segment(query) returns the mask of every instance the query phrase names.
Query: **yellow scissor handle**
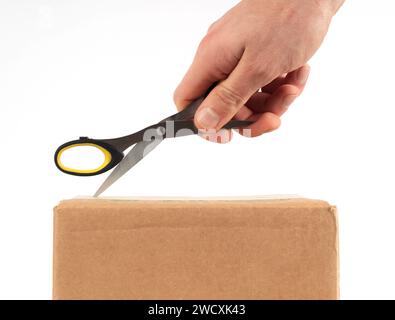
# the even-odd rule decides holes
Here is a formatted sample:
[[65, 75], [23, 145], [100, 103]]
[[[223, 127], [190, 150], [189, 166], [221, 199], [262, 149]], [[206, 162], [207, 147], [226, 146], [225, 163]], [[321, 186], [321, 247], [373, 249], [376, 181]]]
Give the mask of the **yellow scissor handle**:
[[[123, 153], [119, 151], [109, 144], [100, 140], [91, 139], [83, 137], [78, 140], [71, 141], [66, 143], [62, 145], [56, 150], [54, 158], [56, 166], [58, 167], [58, 169], [65, 173], [78, 176], [91, 176], [100, 174], [105, 172], [111, 169], [120, 162], [123, 158]], [[102, 164], [95, 168], [85, 169], [72, 168], [64, 165], [61, 158], [65, 151], [79, 147], [93, 147], [99, 150], [104, 156], [104, 160]]]

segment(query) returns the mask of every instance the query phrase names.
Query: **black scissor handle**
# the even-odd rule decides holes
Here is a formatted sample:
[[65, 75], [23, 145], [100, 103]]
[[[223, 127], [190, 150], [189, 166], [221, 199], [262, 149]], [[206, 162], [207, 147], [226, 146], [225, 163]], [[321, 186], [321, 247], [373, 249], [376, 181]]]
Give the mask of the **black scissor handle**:
[[[70, 141], [58, 147], [55, 153], [54, 158], [55, 163], [58, 169], [63, 172], [67, 174], [78, 176], [91, 176], [98, 175], [107, 171], [111, 169], [117, 165], [123, 158], [124, 154], [115, 148], [111, 145], [103, 141], [95, 139], [91, 139], [86, 137], [82, 137], [77, 140]], [[82, 169], [72, 168], [67, 166], [62, 163], [61, 159], [64, 152], [70, 149], [80, 147], [86, 147], [88, 146], [93, 147], [97, 149], [103, 153], [104, 157], [103, 163], [99, 166], [95, 168], [86, 169]]]

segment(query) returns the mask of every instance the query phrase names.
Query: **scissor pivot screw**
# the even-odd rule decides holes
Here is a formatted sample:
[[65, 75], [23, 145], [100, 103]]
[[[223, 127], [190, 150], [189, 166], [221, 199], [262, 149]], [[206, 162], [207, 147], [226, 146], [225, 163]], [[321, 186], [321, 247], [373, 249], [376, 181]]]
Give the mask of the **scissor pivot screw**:
[[159, 135], [163, 136], [166, 132], [166, 129], [163, 127], [158, 127], [157, 130], [158, 135]]

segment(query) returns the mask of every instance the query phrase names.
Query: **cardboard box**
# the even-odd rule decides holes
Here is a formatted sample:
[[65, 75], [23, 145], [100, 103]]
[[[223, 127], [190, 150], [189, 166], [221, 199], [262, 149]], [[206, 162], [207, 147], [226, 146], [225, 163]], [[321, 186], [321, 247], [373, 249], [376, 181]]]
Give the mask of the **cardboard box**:
[[79, 199], [63, 201], [54, 209], [54, 230], [53, 299], [338, 299], [338, 234], [336, 208], [323, 201], [303, 199], [273, 199], [255, 198], [251, 199], [183, 200], [143, 200]]

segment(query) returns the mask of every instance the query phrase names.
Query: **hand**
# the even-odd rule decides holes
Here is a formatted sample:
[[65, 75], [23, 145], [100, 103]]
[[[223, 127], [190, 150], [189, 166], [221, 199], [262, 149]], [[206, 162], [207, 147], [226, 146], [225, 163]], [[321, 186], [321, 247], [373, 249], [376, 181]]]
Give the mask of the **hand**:
[[332, 17], [344, 0], [243, 0], [211, 26], [200, 44], [193, 62], [174, 94], [174, 100], [179, 110], [203, 94], [213, 83], [219, 82], [200, 106], [195, 116], [195, 123], [198, 128], [218, 130], [232, 118], [255, 121], [247, 130], [248, 135], [255, 136], [277, 129], [280, 125], [280, 117], [294, 100], [302, 91], [308, 78], [309, 68], [306, 64], [321, 44], [326, 34]]

